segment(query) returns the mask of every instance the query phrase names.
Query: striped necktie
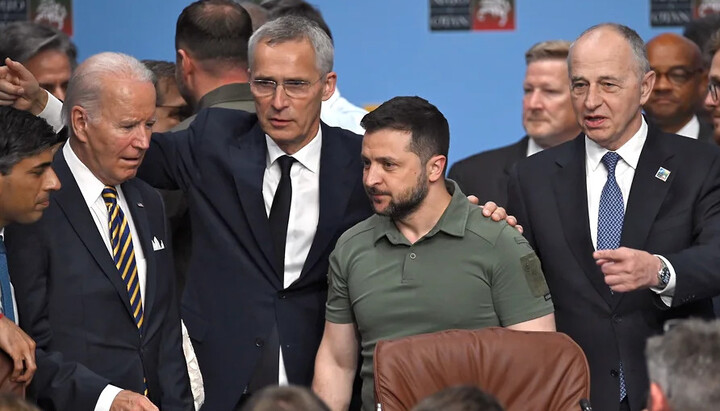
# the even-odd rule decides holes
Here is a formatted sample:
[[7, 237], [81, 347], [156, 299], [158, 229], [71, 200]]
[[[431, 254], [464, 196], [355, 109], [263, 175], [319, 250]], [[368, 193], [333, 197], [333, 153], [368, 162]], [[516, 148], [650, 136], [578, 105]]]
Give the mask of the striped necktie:
[[138, 275], [130, 227], [126, 218], [118, 202], [118, 194], [116, 188], [112, 186], [106, 186], [102, 192], [102, 196], [108, 209], [108, 220], [112, 250], [115, 264], [125, 284], [128, 293], [130, 304], [134, 319], [138, 329], [142, 329], [144, 319]]

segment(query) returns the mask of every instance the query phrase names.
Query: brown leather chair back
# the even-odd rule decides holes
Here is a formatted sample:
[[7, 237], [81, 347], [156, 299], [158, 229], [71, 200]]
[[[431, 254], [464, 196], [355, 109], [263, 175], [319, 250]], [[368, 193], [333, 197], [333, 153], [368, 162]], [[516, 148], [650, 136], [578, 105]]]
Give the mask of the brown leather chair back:
[[478, 330], [451, 330], [402, 338], [396, 340], [379, 342], [376, 347], [374, 357], [375, 396], [383, 411], [409, 410], [424, 398], [450, 386], [461, 385], [475, 385], [495, 396], [507, 411], [551, 410], [556, 411], [579, 410], [579, 400], [590, 397], [590, 377], [588, 363], [580, 347], [565, 334], [553, 332], [525, 332], [494, 327]]

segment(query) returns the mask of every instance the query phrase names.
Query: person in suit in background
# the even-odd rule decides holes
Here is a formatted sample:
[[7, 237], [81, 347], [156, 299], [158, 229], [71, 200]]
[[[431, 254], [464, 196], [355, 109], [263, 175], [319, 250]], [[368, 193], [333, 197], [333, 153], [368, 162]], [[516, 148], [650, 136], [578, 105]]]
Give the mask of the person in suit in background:
[[673, 33], [663, 33], [650, 40], [646, 45], [650, 66], [656, 74], [656, 79], [653, 90], [648, 100], [643, 107], [649, 120], [658, 126], [663, 132], [676, 134], [712, 143], [713, 129], [712, 124], [698, 118], [696, 114], [707, 91], [707, 71], [703, 68], [702, 53], [695, 43], [684, 37]]
[[37, 342], [38, 371], [31, 387], [31, 394], [43, 409], [74, 410], [192, 410], [192, 400], [181, 344], [180, 323], [173, 285], [172, 258], [161, 197], [154, 189], [134, 177], [148, 147], [155, 109], [155, 93], [152, 73], [134, 58], [118, 53], [104, 53], [91, 57], [78, 67], [70, 81], [63, 113], [69, 124], [69, 141], [55, 157], [53, 166], [63, 186], [50, 200], [50, 206], [42, 219], [31, 225], [7, 227], [8, 263], [16, 283], [21, 325]]
[[580, 129], [574, 116], [570, 99], [570, 87], [566, 61], [570, 42], [555, 40], [535, 44], [525, 54], [527, 68], [523, 85], [523, 126], [527, 135], [512, 145], [480, 153], [455, 163], [450, 169], [448, 177], [457, 182], [463, 192], [477, 196], [482, 201], [492, 200], [503, 206], [507, 203], [507, 187], [510, 170], [516, 162], [545, 149], [567, 141], [578, 135]]
[[650, 381], [650, 392], [647, 405], [647, 411], [716, 411], [720, 398], [720, 327], [720, 321], [685, 320], [671, 325], [663, 335], [655, 336], [648, 339], [645, 351]]
[[155, 77], [156, 105], [156, 121], [153, 127], [153, 132], [164, 132], [170, 130], [184, 120], [190, 115], [190, 107], [180, 94], [175, 75], [176, 68], [174, 63], [166, 61], [152, 60], [143, 60], [142, 63], [152, 72]]
[[519, 162], [511, 176], [508, 208], [523, 224], [525, 235], [539, 256], [553, 297], [558, 331], [566, 333], [580, 345], [588, 359], [591, 375], [591, 402], [596, 409], [640, 411], [649, 387], [643, 352], [646, 337], [661, 332], [666, 319], [691, 315], [712, 317], [711, 297], [720, 293], [720, 153], [720, 147], [700, 143], [695, 140], [662, 132], [644, 120], [641, 109], [652, 92], [656, 74], [650, 68], [643, 40], [630, 27], [607, 23], [589, 28], [572, 45], [569, 58], [572, 103], [583, 132], [578, 138]]
[[42, 87], [59, 99], [64, 100], [67, 87], [71, 75], [77, 64], [77, 50], [66, 34], [52, 27], [27, 21], [9, 23], [0, 29], [0, 62], [8, 58], [25, 65], [38, 81]]
[[[37, 221], [48, 206], [50, 192], [60, 189], [60, 182], [51, 167], [52, 158], [62, 140], [45, 121], [30, 114], [8, 107], [0, 107], [0, 299], [2, 311], [0, 315], [0, 349], [9, 355], [14, 364], [10, 380], [22, 384], [29, 384], [36, 370], [35, 343], [17, 324], [19, 319], [16, 301], [10, 279], [4, 240], [5, 227], [11, 223], [31, 223]], [[12, 276], [17, 279], [19, 273]]]

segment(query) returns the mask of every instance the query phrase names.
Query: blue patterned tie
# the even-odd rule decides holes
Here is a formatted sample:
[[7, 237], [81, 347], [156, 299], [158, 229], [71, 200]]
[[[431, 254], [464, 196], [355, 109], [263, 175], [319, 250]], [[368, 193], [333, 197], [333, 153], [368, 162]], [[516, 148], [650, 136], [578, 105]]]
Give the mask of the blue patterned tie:
[[[597, 250], [612, 249], [617, 249], [620, 245], [624, 215], [624, 203], [621, 190], [616, 181], [615, 172], [616, 166], [621, 157], [616, 152], [607, 152], [601, 160], [607, 169], [608, 173], [607, 180], [601, 194], [599, 205], [597, 236]], [[626, 387], [622, 362], [619, 363], [619, 376], [620, 402], [626, 397]]]
[[8, 268], [6, 250], [3, 239], [1, 236], [0, 239], [0, 295], [2, 302], [2, 312], [11, 321], [15, 322], [15, 318], [11, 288]]

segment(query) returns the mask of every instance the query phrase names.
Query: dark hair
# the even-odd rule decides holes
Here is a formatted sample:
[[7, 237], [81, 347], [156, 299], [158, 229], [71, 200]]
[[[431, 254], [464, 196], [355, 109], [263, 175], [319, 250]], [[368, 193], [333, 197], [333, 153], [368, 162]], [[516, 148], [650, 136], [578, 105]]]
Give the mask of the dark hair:
[[44, 120], [24, 111], [17, 110], [3, 105], [0, 109], [0, 174], [8, 175], [16, 164], [24, 159], [39, 154], [65, 139], [54, 132], [52, 128]]
[[331, 32], [329, 27], [323, 18], [321, 13], [318, 8], [302, 0], [271, 0], [262, 4], [269, 10], [268, 20], [273, 20], [277, 18], [290, 15], [304, 17], [316, 23], [328, 36], [331, 40], [333, 40]]
[[24, 63], [42, 51], [52, 50], [56, 50], [66, 55], [73, 70], [77, 64], [77, 51], [76, 47], [70, 40], [66, 34], [52, 27], [46, 25], [24, 21], [25, 22], [14, 22], [6, 25], [0, 28], [0, 65], [3, 65], [6, 56], [17, 62]]
[[176, 81], [175, 72], [176, 64], [171, 62], [156, 60], [142, 60], [141, 62], [152, 72], [155, 78], [154, 85], [156, 93], [156, 106], [163, 106], [165, 99], [165, 92], [168, 88], [163, 88], [163, 83], [168, 81], [175, 85]]
[[[698, 45], [701, 50], [706, 50], [707, 45], [714, 33], [720, 29], [720, 14], [711, 14], [701, 18], [695, 19], [686, 24], [683, 31], [683, 35]], [[705, 62], [708, 66], [713, 55], [710, 55], [710, 60], [706, 60]]]
[[247, 66], [248, 56], [248, 41], [252, 33], [252, 23], [249, 15], [246, 10], [236, 3], [230, 0], [201, 0], [190, 4], [183, 10], [178, 18], [176, 26], [175, 45], [176, 49], [184, 49], [196, 59], [200, 61], [212, 61], [237, 65]]
[[503, 408], [493, 396], [483, 391], [478, 387], [465, 385], [461, 386], [451, 387], [438, 392], [426, 398], [414, 407], [411, 411], [433, 411], [437, 410], [450, 411], [503, 411]]
[[416, 96], [412, 97], [396, 97], [387, 101], [374, 110], [363, 117], [361, 124], [368, 134], [384, 129], [391, 129], [411, 133], [410, 151], [418, 155], [423, 163], [427, 162], [433, 155], [442, 155], [447, 157], [449, 146], [449, 126], [447, 120], [439, 110], [425, 99]]
[[298, 386], [271, 386], [263, 389], [254, 394], [241, 410], [244, 411], [330, 411], [326, 404], [316, 396], [313, 392], [306, 388]]
[[22, 398], [16, 395], [8, 393], [2, 393], [0, 396], [0, 411], [40, 411], [40, 409], [33, 405], [28, 402]]

